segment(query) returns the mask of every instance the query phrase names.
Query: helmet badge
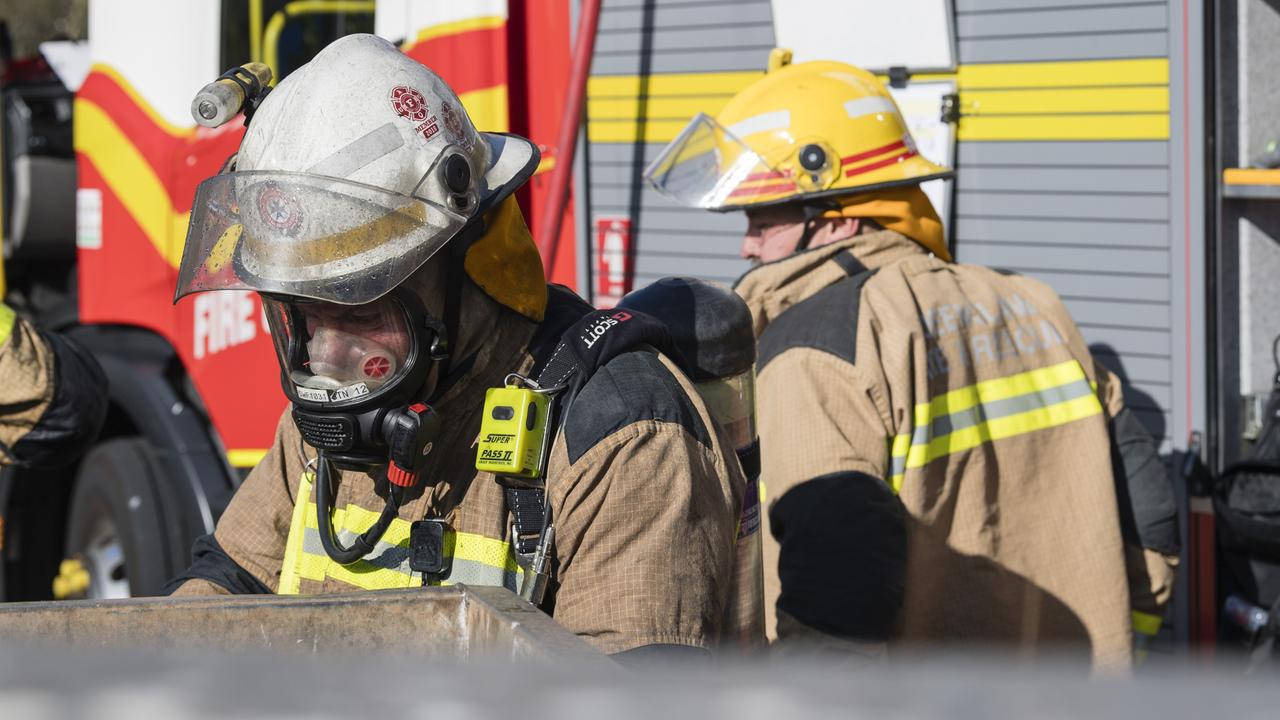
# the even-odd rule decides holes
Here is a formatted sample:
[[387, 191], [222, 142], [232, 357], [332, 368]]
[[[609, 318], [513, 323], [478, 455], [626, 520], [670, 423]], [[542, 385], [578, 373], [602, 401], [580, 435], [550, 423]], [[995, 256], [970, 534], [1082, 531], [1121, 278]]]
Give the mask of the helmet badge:
[[267, 223], [289, 236], [296, 235], [302, 223], [302, 212], [296, 199], [281, 189], [274, 183], [266, 183], [258, 195], [258, 209], [260, 217]]
[[430, 112], [425, 96], [419, 91], [413, 88], [401, 85], [393, 88], [390, 95], [391, 105], [394, 111], [400, 116], [410, 121], [418, 124], [415, 128], [416, 132], [422, 134], [424, 138], [429, 139], [439, 132], [439, 126], [435, 117]]

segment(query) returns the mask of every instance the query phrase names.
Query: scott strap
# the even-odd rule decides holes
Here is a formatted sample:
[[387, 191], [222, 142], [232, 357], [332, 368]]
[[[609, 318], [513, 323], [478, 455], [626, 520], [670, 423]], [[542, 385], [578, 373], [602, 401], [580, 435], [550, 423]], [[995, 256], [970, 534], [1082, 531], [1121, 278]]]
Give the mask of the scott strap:
[[535, 382], [543, 389], [563, 388], [562, 405], [565, 409], [597, 370], [619, 355], [646, 347], [650, 347], [670, 357], [679, 365], [683, 366], [683, 360], [675, 346], [666, 325], [651, 316], [632, 310], [613, 309], [589, 311], [564, 331], [558, 344], [545, 365], [536, 373]]

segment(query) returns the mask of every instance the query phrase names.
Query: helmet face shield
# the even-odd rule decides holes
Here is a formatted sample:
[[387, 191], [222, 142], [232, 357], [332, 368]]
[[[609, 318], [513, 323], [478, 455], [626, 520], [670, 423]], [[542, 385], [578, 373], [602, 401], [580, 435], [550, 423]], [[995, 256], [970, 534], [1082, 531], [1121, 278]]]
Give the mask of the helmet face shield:
[[391, 192], [359, 183], [302, 173], [247, 171], [214, 176], [198, 186], [174, 299], [202, 290], [245, 289], [348, 305], [366, 304], [392, 290], [422, 265], [466, 224], [467, 217], [420, 198]]
[[362, 399], [396, 383], [408, 369], [415, 344], [406, 310], [393, 298], [384, 298], [362, 305], [348, 306], [319, 302], [288, 302], [264, 296], [263, 302], [277, 356], [288, 382], [299, 399], [309, 402], [335, 403]]
[[735, 449], [741, 450], [748, 447], [756, 440], [754, 376], [753, 369], [738, 375], [695, 383], [696, 387], [713, 417], [719, 422], [726, 432]]
[[727, 129], [705, 114], [698, 114], [645, 170], [644, 176], [658, 191], [683, 205], [706, 209], [718, 209], [726, 206], [751, 204], [796, 192], [796, 184], [786, 173], [776, 170], [764, 159]]

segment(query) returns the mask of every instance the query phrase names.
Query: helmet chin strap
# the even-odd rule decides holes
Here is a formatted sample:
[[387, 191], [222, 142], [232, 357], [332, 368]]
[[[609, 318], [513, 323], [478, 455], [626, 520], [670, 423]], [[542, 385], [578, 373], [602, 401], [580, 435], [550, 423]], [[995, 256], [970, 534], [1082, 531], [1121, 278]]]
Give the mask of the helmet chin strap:
[[802, 234], [796, 246], [795, 252], [800, 252], [808, 249], [823, 217], [824, 213], [831, 210], [838, 209], [839, 206], [834, 203], [817, 202], [803, 204], [804, 224]]

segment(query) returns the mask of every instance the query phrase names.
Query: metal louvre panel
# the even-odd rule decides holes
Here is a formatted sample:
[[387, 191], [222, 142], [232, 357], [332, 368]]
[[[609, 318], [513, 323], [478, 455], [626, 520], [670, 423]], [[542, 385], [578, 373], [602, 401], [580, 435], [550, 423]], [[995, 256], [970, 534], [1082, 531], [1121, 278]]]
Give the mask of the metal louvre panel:
[[1120, 167], [1169, 168], [1169, 150], [1167, 141], [1141, 142], [1105, 142], [1046, 143], [1036, 142], [962, 143], [957, 150], [957, 163], [967, 168], [988, 166], [999, 167], [1007, 166], [1052, 167]]
[[961, 63], [1156, 57], [1168, 54], [1168, 11], [1166, 2], [1129, 3], [1050, 3], [1030, 0], [1024, 2], [971, 0], [957, 4], [956, 25], [958, 51]]
[[989, 167], [972, 167], [956, 178], [957, 191], [1016, 191], [1031, 183], [1037, 190], [1057, 192], [1090, 193], [1141, 193], [1167, 195], [1169, 190], [1168, 168], [1060, 168], [1027, 167], [1019, 168]]
[[957, 14], [961, 13], [986, 12], [1008, 10], [1061, 9], [1065, 7], [1080, 8], [1086, 7], [1113, 6], [1117, 4], [1116, 0], [953, 0], [953, 4]]
[[719, 214], [678, 206], [650, 189], [639, 174], [697, 111], [715, 111], [740, 88], [763, 71], [775, 38], [770, 0], [604, 0], [589, 86], [587, 167], [590, 180], [586, 255], [592, 274], [596, 273], [594, 251], [597, 218], [630, 218], [635, 249], [634, 287], [638, 288], [667, 275], [688, 275], [730, 283], [750, 266], [737, 256], [746, 222], [740, 214]]
[[1080, 248], [1099, 246], [1116, 246], [1169, 248], [1169, 227], [1167, 222], [1155, 221], [1137, 221], [1120, 223], [1101, 220], [1072, 220], [1037, 218], [1008, 218], [971, 216], [957, 219], [955, 235], [966, 239], [966, 248], [969, 243], [1000, 244], [1014, 244], [1034, 247], [1043, 244], [1055, 244]]
[[957, 38], [968, 39], [1038, 35], [1084, 34], [1095, 35], [1104, 33], [1164, 31], [1167, 26], [1164, 1], [1142, 4], [1117, 4], [1113, 6], [1100, 5], [1087, 7], [1022, 8], [1006, 12], [994, 11], [957, 11]]
[[[1169, 73], [1149, 64], [1170, 57], [1169, 3], [1090, 0], [955, 0], [962, 111], [972, 118], [967, 133], [962, 122], [957, 154], [958, 175], [953, 239], [959, 260], [1009, 269], [1045, 281], [1061, 295], [1097, 360], [1126, 381], [1125, 400], [1156, 438], [1162, 454], [1170, 452], [1175, 400], [1174, 320], [1181, 289], [1173, 283], [1174, 253], [1181, 250], [1172, 233], [1174, 181], [1169, 126]], [[964, 82], [965, 69], [987, 71], [982, 80], [999, 76], [1002, 83]], [[1027, 74], [998, 76], [1000, 64], [1025, 64]], [[1062, 73], [1036, 72], [1058, 63]], [[1082, 137], [1073, 129], [1090, 126]]]

